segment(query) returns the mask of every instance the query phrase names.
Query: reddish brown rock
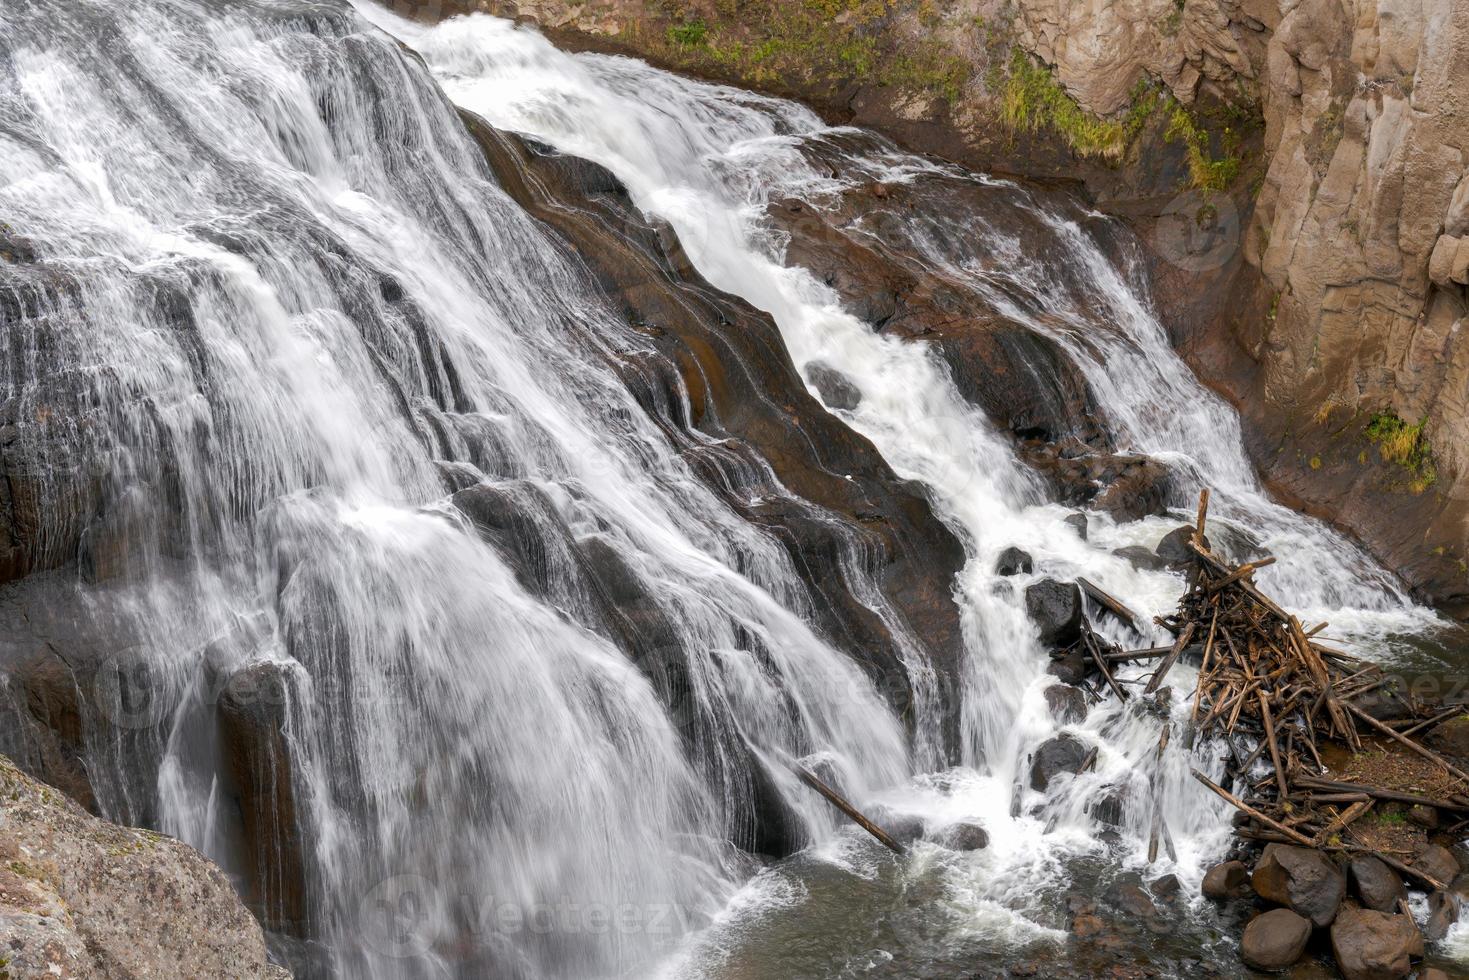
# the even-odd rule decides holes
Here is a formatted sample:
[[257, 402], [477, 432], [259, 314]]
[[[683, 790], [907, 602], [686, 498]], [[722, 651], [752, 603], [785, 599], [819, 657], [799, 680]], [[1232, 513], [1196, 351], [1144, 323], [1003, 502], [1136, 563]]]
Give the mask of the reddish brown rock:
[[1309, 920], [1288, 909], [1274, 909], [1256, 917], [1247, 926], [1241, 939], [1240, 954], [1246, 964], [1257, 969], [1270, 971], [1281, 970], [1296, 962], [1302, 955], [1310, 938], [1312, 927]]
[[1409, 975], [1412, 957], [1422, 957], [1424, 949], [1423, 937], [1411, 919], [1406, 916], [1363, 909], [1346, 908], [1338, 915], [1331, 929], [1332, 949], [1338, 968], [1346, 980], [1393, 980]]

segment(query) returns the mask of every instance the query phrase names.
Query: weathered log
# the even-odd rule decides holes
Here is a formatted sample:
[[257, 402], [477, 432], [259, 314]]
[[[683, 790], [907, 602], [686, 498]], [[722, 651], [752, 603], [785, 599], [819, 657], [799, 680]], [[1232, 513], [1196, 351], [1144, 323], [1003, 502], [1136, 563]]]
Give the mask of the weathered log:
[[803, 766], [791, 760], [787, 760], [787, 765], [801, 780], [814, 789], [835, 807], [846, 815], [882, 844], [899, 855], [906, 854], [906, 848], [880, 827], [864, 815], [843, 797]]

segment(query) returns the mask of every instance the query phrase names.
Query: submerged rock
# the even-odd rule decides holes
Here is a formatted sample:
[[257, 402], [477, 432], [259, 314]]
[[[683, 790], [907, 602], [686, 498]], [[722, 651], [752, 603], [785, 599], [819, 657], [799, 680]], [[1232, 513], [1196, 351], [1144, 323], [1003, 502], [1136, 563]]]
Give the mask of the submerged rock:
[[1241, 939], [1240, 954], [1246, 964], [1257, 969], [1271, 971], [1284, 969], [1297, 961], [1304, 952], [1312, 930], [1311, 921], [1288, 909], [1274, 909], [1255, 918], [1247, 926]]
[[970, 851], [986, 848], [989, 842], [988, 833], [980, 825], [969, 822], [961, 822], [945, 828], [936, 835], [936, 842], [953, 850], [960, 851]]
[[1410, 917], [1365, 909], [1343, 909], [1332, 926], [1330, 934], [1332, 949], [1338, 968], [1345, 980], [1389, 980], [1407, 976], [1411, 969], [1411, 958], [1424, 955], [1424, 938]]
[[1148, 571], [1160, 571], [1168, 568], [1168, 562], [1159, 556], [1156, 552], [1140, 545], [1132, 545], [1112, 550], [1112, 554], [1127, 561], [1135, 568]]
[[1053, 579], [1045, 579], [1026, 588], [1025, 599], [1027, 613], [1038, 628], [1042, 645], [1050, 648], [1067, 647], [1080, 639], [1084, 613], [1081, 590], [1073, 583], [1063, 583]]
[[0, 944], [0, 972], [9, 977], [114, 978], [153, 977], [228, 977], [243, 980], [278, 980], [290, 974], [268, 963], [262, 928], [241, 903], [222, 871], [193, 849], [176, 840], [144, 830], [120, 827], [89, 815], [62, 794], [30, 779], [0, 756]]
[[1072, 724], [1080, 721], [1086, 716], [1087, 706], [1085, 693], [1079, 688], [1070, 684], [1053, 684], [1045, 689], [1044, 696], [1053, 717], [1061, 724]]
[[1255, 892], [1269, 902], [1288, 907], [1309, 918], [1318, 926], [1329, 925], [1336, 915], [1345, 891], [1345, 878], [1336, 865], [1320, 852], [1309, 848], [1279, 844], [1269, 844], [1255, 867], [1251, 881]]

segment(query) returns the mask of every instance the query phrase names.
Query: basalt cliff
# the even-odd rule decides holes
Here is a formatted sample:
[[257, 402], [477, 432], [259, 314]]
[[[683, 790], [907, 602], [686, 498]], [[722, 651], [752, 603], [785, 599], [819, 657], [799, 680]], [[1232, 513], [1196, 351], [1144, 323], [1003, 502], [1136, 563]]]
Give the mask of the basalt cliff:
[[803, 99], [834, 121], [876, 128], [914, 148], [982, 170], [1071, 185], [1102, 210], [1126, 219], [1149, 247], [1156, 297], [1176, 345], [1203, 379], [1241, 410], [1253, 461], [1275, 494], [1357, 536], [1421, 596], [1462, 619], [1469, 608], [1469, 351], [1462, 336], [1469, 283], [1469, 31], [1469, 0], [1279, 0], [1140, 0], [1068, 3], [1053, 0], [814, 0], [397, 0], [397, 11], [426, 21], [478, 10], [517, 16], [569, 47], [633, 54], [682, 71]]

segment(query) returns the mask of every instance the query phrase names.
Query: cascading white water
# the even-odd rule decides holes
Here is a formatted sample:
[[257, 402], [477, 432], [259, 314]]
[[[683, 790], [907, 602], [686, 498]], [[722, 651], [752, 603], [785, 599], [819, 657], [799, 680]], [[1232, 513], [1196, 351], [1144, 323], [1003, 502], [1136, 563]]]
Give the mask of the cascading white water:
[[[142, 532], [109, 601], [134, 623], [168, 712], [156, 762], [102, 795], [111, 816], [153, 821], [231, 863], [210, 712], [214, 679], [264, 662], [290, 678], [284, 735], [292, 750], [320, 972], [348, 976], [605, 976], [649, 973], [686, 926], [704, 926], [662, 969], [691, 976], [717, 975], [773, 909], [802, 907], [831, 937], [781, 950], [788, 975], [830, 975], [861, 962], [1044, 937], [1050, 885], [1067, 875], [1066, 859], [1098, 852], [1088, 798], [1119, 781], [1158, 796], [1187, 877], [1222, 838], [1217, 810], [1185, 776], [1191, 757], [1177, 746], [1155, 765], [1156, 724], [1106, 702], [1078, 729], [1102, 748], [1095, 772], [1062, 782], [1049, 801], [1017, 787], [1028, 750], [1057, 729], [1042, 700], [1044, 658], [1013, 586], [992, 575], [996, 554], [1015, 543], [1037, 554], [1038, 574], [1087, 575], [1153, 615], [1172, 606], [1179, 579], [1132, 569], [1109, 549], [1159, 538], [1169, 522], [1095, 523], [1083, 542], [923, 347], [886, 340], [841, 310], [832, 292], [781, 261], [781, 242], [761, 221], [773, 195], [820, 200], [852, 180], [976, 179], [888, 149], [850, 158], [837, 176], [813, 170], [799, 149], [825, 129], [799, 106], [684, 80], [624, 59], [566, 57], [535, 34], [480, 16], [424, 31], [364, 4], [364, 12], [418, 49], [451, 97], [494, 122], [609, 166], [647, 210], [669, 220], [708, 279], [773, 314], [798, 365], [821, 358], [854, 380], [864, 397], [850, 418], [901, 474], [926, 482], [971, 551], [960, 585], [969, 654], [963, 709], [966, 767], [916, 775], [901, 723], [844, 655], [816, 636], [789, 557], [697, 480], [598, 353], [639, 343], [560, 247], [501, 192], [428, 75], [341, 4], [285, 0], [150, 0], [134, 4], [9, 0], [0, 12], [0, 221], [35, 244], [34, 267], [4, 270], [38, 297], [7, 329], [0, 390], [22, 421], [18, 435], [105, 459], [110, 513]], [[1323, 528], [1268, 503], [1249, 476], [1232, 414], [1200, 390], [1168, 347], [1138, 284], [1117, 270], [1074, 221], [1054, 216], [1054, 255], [1020, 255], [975, 215], [920, 215], [911, 232], [934, 267], [990, 295], [1070, 349], [1127, 438], [1220, 490], [1221, 505], [1283, 554], [1271, 587], [1361, 637], [1426, 623], [1362, 555]], [[609, 638], [549, 532], [539, 593], [445, 501], [445, 474], [523, 499], [577, 544], [609, 549], [657, 605], [689, 665], [690, 712], [711, 735], [692, 759], [660, 694]], [[821, 750], [853, 795], [940, 823], [978, 818], [992, 835], [988, 851], [962, 857], [925, 844], [897, 863], [834, 822], [817, 799], [777, 776], [818, 850], [756, 876], [728, 850], [749, 778], [729, 758], [749, 738], [757, 752]], [[1139, 862], [1147, 807], [1137, 807], [1121, 847], [1124, 861]], [[1080, 336], [1080, 311], [1101, 300], [1115, 332]], [[888, 901], [922, 893], [923, 924], [901, 919]], [[905, 923], [873, 938], [864, 928], [891, 915]], [[77, 585], [82, 605], [100, 605], [104, 589]], [[385, 908], [405, 931], [374, 932]], [[867, 904], [821, 920], [859, 892]]]
[[[1179, 478], [1184, 497], [1213, 487], [1215, 522], [1245, 527], [1281, 559], [1261, 580], [1302, 615], [1332, 621], [1333, 635], [1352, 639], [1370, 654], [1381, 637], [1431, 628], [1433, 614], [1414, 606], [1368, 555], [1326, 527], [1269, 501], [1248, 466], [1235, 413], [1200, 385], [1169, 346], [1131, 254], [1118, 266], [1076, 218], [1051, 213], [1019, 188], [943, 167], [864, 137], [865, 153], [847, 153], [835, 172], [812, 165], [802, 147], [842, 134], [797, 105], [673, 76], [627, 58], [565, 55], [532, 31], [479, 14], [426, 29], [360, 0], [362, 10], [422, 54], [452, 99], [503, 128], [531, 135], [566, 153], [596, 160], [618, 175], [641, 208], [671, 223], [703, 275], [773, 314], [798, 365], [822, 360], [860, 388], [861, 403], [843, 416], [871, 439], [899, 472], [930, 485], [947, 519], [965, 534], [971, 556], [960, 586], [971, 653], [963, 708], [968, 769], [891, 791], [887, 800], [935, 822], [980, 818], [993, 842], [984, 855], [957, 863], [928, 851], [907, 872], [920, 879], [938, 863], [944, 901], [957, 908], [944, 941], [1028, 942], [1036, 932], [1017, 911], [1042, 921], [1043, 886], [1064, 877], [1065, 858], [1099, 851], [1088, 806], [1104, 790], [1126, 785], [1134, 794], [1122, 851], [1124, 863], [1142, 865], [1154, 806], [1172, 832], [1179, 860], [1164, 864], [1195, 885], [1205, 859], [1223, 848], [1226, 820], [1217, 802], [1188, 777], [1188, 767], [1217, 764], [1204, 748], [1191, 753], [1176, 742], [1156, 761], [1157, 724], [1111, 702], [1093, 710], [1080, 729], [1101, 748], [1097, 772], [1066, 781], [1043, 812], [1018, 777], [1029, 750], [1057, 729], [1042, 700], [1044, 659], [1014, 586], [992, 574], [998, 552], [1017, 544], [1038, 557], [1037, 577], [1085, 575], [1137, 606], [1148, 617], [1171, 610], [1181, 584], [1174, 574], [1136, 570], [1110, 552], [1121, 545], [1154, 544], [1179, 522], [1155, 518], [1123, 525], [1094, 515], [1089, 542], [1064, 523], [1068, 510], [1045, 502], [1009, 449], [979, 412], [963, 402], [940, 365], [922, 346], [887, 339], [842, 310], [834, 292], [783, 260], [784, 239], [767, 227], [766, 204], [795, 197], [817, 208], [852, 185], [922, 179], [1003, 187], [1009, 206], [1027, 208], [1050, 229], [1054, 240], [1039, 254], [986, 222], [984, 213], [939, 209], [869, 217], [897, 227], [931, 270], [971, 289], [1014, 320], [1055, 339], [1074, 359], [1114, 425], [1122, 448], [1162, 458]], [[783, 905], [820, 915], [806, 871], [761, 876], [679, 967], [692, 976], [732, 961]], [[797, 974], [817, 960], [779, 960]]]
[[[103, 459], [109, 507], [133, 501], [138, 549], [108, 591], [140, 636], [164, 715], [155, 771], [137, 758], [100, 805], [114, 818], [155, 822], [231, 865], [212, 713], [216, 678], [272, 663], [289, 681], [284, 724], [307, 874], [304, 913], [321, 948], [304, 953], [304, 969], [341, 976], [608, 976], [640, 971], [691, 922], [720, 908], [747, 872], [726, 842], [739, 838], [752, 776], [731, 752], [821, 752], [855, 796], [904, 783], [911, 771], [904, 727], [850, 660], [812, 632], [804, 590], [785, 551], [698, 481], [597, 351], [639, 342], [558, 244], [500, 191], [455, 114], [423, 69], [343, 4], [170, 0], [125, 5], [19, 0], [0, 9], [0, 221], [34, 247], [35, 261], [0, 278], [32, 299], [9, 321], [0, 390], [19, 420], [17, 437]], [[625, 653], [597, 631], [597, 611], [554, 549], [558, 526], [565, 540], [612, 555], [663, 616], [687, 668], [687, 701], [675, 715]], [[542, 507], [549, 595], [535, 594], [445, 499], [446, 474]], [[836, 827], [824, 804], [776, 767], [772, 777], [810, 836]], [[93, 606], [105, 590], [76, 582], [57, 592]], [[705, 733], [695, 759], [681, 742], [690, 725]]]

